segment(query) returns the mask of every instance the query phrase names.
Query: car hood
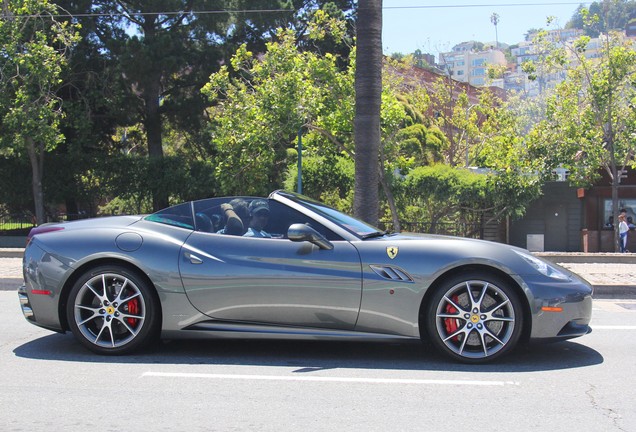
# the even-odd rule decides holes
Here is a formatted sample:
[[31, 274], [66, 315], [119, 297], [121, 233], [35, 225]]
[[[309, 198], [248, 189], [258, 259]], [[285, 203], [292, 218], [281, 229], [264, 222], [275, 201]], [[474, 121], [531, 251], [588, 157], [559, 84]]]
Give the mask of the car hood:
[[[364, 262], [372, 263], [377, 262], [389, 263], [399, 266], [403, 265], [412, 269], [426, 267], [432, 264], [438, 268], [449, 268], [462, 265], [473, 264], [487, 265], [498, 268], [509, 274], [533, 274], [537, 272], [521, 255], [533, 255], [525, 249], [505, 244], [477, 239], [430, 234], [406, 233], [390, 234], [380, 237], [366, 240], [356, 243]], [[562, 271], [570, 276], [571, 272], [541, 258], [534, 257]]]

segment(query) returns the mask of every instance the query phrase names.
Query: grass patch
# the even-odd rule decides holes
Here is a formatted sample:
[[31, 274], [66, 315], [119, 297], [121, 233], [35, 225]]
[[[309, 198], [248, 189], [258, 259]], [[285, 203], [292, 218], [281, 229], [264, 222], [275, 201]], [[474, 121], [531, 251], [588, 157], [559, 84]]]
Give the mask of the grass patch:
[[0, 231], [13, 230], [26, 229], [31, 228], [34, 226], [32, 224], [24, 222], [14, 222], [8, 221], [10, 222], [0, 222]]

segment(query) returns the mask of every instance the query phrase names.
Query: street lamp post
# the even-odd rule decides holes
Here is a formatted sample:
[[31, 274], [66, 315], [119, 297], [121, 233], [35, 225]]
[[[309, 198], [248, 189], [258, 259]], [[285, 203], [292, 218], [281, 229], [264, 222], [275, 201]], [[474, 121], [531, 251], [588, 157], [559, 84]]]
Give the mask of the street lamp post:
[[302, 195], [302, 127], [300, 127], [298, 131], [297, 151], [298, 155], [297, 170], [297, 192]]

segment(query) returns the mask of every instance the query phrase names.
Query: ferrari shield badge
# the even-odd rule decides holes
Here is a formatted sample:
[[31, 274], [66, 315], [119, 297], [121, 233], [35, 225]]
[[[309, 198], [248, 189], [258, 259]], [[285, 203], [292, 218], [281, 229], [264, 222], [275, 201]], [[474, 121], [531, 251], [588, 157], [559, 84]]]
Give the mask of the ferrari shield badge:
[[387, 254], [390, 259], [394, 259], [397, 255], [399, 250], [398, 247], [392, 246], [390, 246], [386, 248], [386, 250]]

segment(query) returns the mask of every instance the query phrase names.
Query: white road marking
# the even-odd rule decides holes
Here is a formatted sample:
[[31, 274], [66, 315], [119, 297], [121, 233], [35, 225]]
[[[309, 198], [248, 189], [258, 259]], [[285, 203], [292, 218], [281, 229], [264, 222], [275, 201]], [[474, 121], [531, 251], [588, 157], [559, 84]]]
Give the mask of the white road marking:
[[153, 372], [149, 371], [142, 374], [142, 378], [148, 377], [171, 378], [225, 379], [226, 380], [250, 380], [273, 381], [327, 382], [355, 383], [374, 384], [406, 384], [429, 385], [481, 386], [518, 386], [519, 382], [505, 381], [452, 380], [411, 379], [369, 378], [335, 377], [303, 376], [260, 375], [226, 374], [186, 373]]

